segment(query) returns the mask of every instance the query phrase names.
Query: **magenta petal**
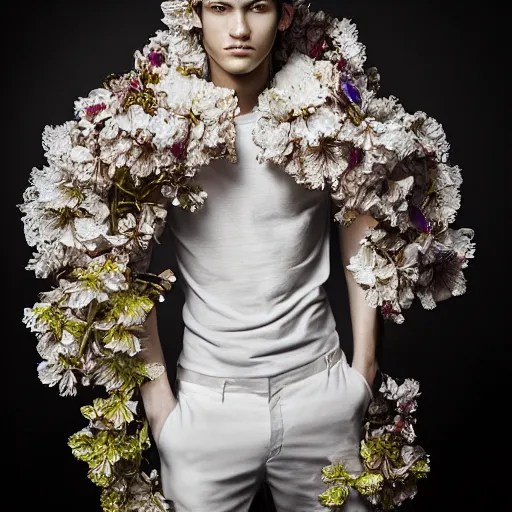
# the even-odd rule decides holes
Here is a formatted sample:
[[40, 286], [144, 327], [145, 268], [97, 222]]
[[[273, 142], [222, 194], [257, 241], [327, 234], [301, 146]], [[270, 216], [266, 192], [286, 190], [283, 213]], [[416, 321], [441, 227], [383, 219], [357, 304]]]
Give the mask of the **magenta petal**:
[[172, 143], [171, 150], [172, 154], [179, 160], [183, 159], [185, 152], [186, 147], [184, 142], [177, 142], [173, 144]]
[[151, 51], [148, 56], [148, 59], [152, 66], [157, 67], [161, 66], [164, 62], [164, 58], [162, 54], [158, 52], [154, 51]]
[[348, 165], [349, 169], [351, 169], [357, 166], [362, 160], [364, 155], [364, 151], [360, 148], [355, 147], [357, 148], [352, 149], [350, 152], [348, 160]]
[[342, 71], [345, 67], [347, 62], [346, 61], [343, 57], [339, 57], [341, 58], [337, 61], [336, 66], [339, 71]]
[[85, 112], [87, 117], [92, 117], [98, 113], [106, 108], [105, 102], [101, 102], [101, 103], [88, 106]]

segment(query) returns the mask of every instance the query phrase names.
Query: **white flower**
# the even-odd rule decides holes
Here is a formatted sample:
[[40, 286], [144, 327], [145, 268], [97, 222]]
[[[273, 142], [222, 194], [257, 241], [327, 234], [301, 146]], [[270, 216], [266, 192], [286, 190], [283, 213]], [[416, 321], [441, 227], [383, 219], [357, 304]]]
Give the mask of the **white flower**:
[[110, 392], [122, 388], [124, 383], [123, 367], [126, 363], [121, 358], [126, 356], [123, 352], [108, 356], [104, 355], [101, 357], [96, 357], [90, 364], [90, 372], [91, 378], [95, 385], [104, 386], [107, 392]]
[[175, 69], [181, 68], [185, 73], [193, 70], [201, 76], [203, 75], [207, 64], [207, 57], [198, 35], [187, 31], [167, 31], [158, 30], [154, 36], [150, 38], [149, 43], [145, 45], [142, 51], [137, 50], [134, 54], [135, 60], [135, 69], [139, 70], [148, 69], [161, 75], [166, 75], [171, 67]]
[[77, 380], [72, 368], [67, 369], [58, 361], [52, 362], [42, 361], [37, 368], [39, 378], [42, 383], [52, 387], [58, 384], [59, 386], [59, 394], [64, 397], [69, 396], [76, 396], [77, 392], [76, 383], [77, 385]]
[[115, 120], [119, 128], [134, 139], [140, 138], [140, 139], [144, 140], [144, 135], [151, 120], [152, 116], [144, 111], [143, 107], [139, 105], [132, 105], [124, 111], [116, 116]]
[[[38, 343], [36, 348], [40, 356], [44, 359], [52, 361], [56, 361], [60, 355], [69, 356], [75, 356], [78, 352], [78, 348], [81, 341], [81, 336], [85, 329], [85, 321], [75, 315], [71, 309], [61, 310], [57, 304], [53, 306], [53, 314], [49, 313], [52, 309], [52, 304], [48, 303], [36, 303], [32, 309], [26, 309], [23, 321], [31, 330], [37, 333]], [[40, 313], [46, 309], [53, 321], [47, 322], [45, 316]], [[48, 295], [44, 299], [49, 300]], [[58, 320], [60, 312], [60, 321]]]
[[66, 279], [60, 279], [58, 289], [59, 295], [59, 303], [61, 307], [67, 307], [75, 309], [80, 309], [89, 305], [93, 300], [101, 303], [109, 300], [109, 295], [116, 292], [127, 290], [129, 287], [124, 274], [125, 269], [125, 265], [119, 262], [113, 263], [106, 261], [104, 257], [98, 257], [93, 260], [88, 268], [81, 270], [72, 280]]
[[69, 267], [74, 268], [81, 268], [86, 266], [91, 262], [91, 257], [86, 253], [81, 250], [74, 247], [67, 247], [61, 244], [57, 239], [49, 243], [42, 242], [38, 247], [38, 251], [33, 253], [33, 257], [29, 259], [26, 270], [32, 270], [38, 278], [46, 278], [63, 268]]
[[234, 155], [235, 128], [233, 119], [238, 112], [237, 100], [232, 89], [217, 87], [212, 83], [193, 76], [184, 76], [176, 71], [170, 70], [169, 74], [153, 87], [160, 98], [161, 105], [172, 112], [176, 116], [186, 119], [189, 126], [187, 136], [183, 142], [186, 146], [183, 164], [192, 169], [197, 169], [208, 164], [214, 154], [219, 158], [223, 156], [233, 161]]
[[423, 307], [427, 309], [434, 309], [437, 303], [450, 297], [463, 295], [466, 291], [466, 280], [462, 270], [467, 267], [468, 260], [474, 257], [475, 245], [472, 241], [474, 234], [473, 230], [463, 228], [456, 230], [449, 228], [434, 236], [429, 237], [426, 242], [422, 260], [423, 266], [419, 277], [417, 294]]
[[435, 197], [427, 206], [424, 214], [432, 220], [436, 220], [444, 225], [452, 224], [455, 220], [457, 211], [459, 210], [461, 203], [461, 198], [459, 189], [462, 183], [461, 169], [457, 166], [450, 166], [440, 162], [432, 172], [432, 188], [431, 193]]
[[62, 343], [56, 342], [54, 333], [52, 331], [48, 331], [37, 335], [38, 342], [36, 346], [36, 350], [42, 359], [49, 361], [49, 360], [54, 361], [58, 359], [59, 355], [64, 355], [69, 354], [68, 346]]
[[57, 209], [68, 207], [72, 208], [76, 207], [79, 202], [78, 197], [74, 197], [73, 190], [66, 186], [66, 175], [57, 168], [51, 167], [43, 167], [43, 170], [33, 169], [31, 177], [33, 184], [24, 191], [24, 203], [18, 206], [20, 210], [24, 215], [22, 219], [27, 244], [32, 247], [42, 243], [55, 240], [58, 235], [48, 235], [44, 227], [44, 216], [52, 218], [57, 214], [50, 209], [52, 204], [56, 204]]
[[276, 60], [280, 66], [286, 65], [289, 56], [293, 51], [297, 51], [311, 57], [317, 54], [316, 49], [322, 46], [325, 41], [325, 35], [329, 25], [333, 22], [333, 18], [323, 11], [313, 12], [309, 10], [309, 6], [305, 0], [294, 0], [295, 11], [292, 24], [282, 35], [281, 45], [277, 46], [275, 53]]
[[338, 180], [331, 183], [331, 199], [340, 209], [335, 215], [335, 220], [347, 226], [351, 224], [356, 214], [365, 213], [373, 216], [380, 221], [391, 209], [396, 217], [396, 224], [399, 225], [399, 216], [403, 208], [403, 202], [400, 197], [405, 194], [409, 182], [394, 183], [389, 178], [398, 161], [397, 154], [382, 147], [380, 151], [365, 152], [345, 141], [346, 149], [343, 159], [340, 163], [340, 174]]
[[350, 264], [346, 267], [353, 275], [355, 280], [362, 286], [366, 293], [366, 300], [371, 307], [381, 307], [384, 316], [391, 319], [396, 323], [402, 323], [404, 319], [401, 311], [410, 307], [415, 296], [417, 283], [420, 279], [421, 247], [417, 242], [409, 243], [398, 233], [392, 234], [388, 233], [383, 229], [376, 228], [368, 231], [367, 235], [361, 242], [361, 246], [357, 254], [350, 259]]
[[420, 396], [420, 386], [417, 380], [409, 378], [404, 379], [402, 383], [399, 383], [388, 375], [384, 374], [384, 378], [379, 391], [388, 399], [396, 402], [396, 410], [405, 415], [415, 413], [417, 406], [416, 398]]
[[253, 140], [262, 149], [256, 157], [260, 162], [269, 161], [284, 167], [285, 172], [293, 176], [296, 181], [312, 189], [323, 189], [326, 181], [337, 184], [340, 175], [346, 167], [345, 148], [342, 144], [336, 143], [336, 137], [342, 126], [345, 116], [333, 106], [325, 106], [326, 100], [332, 93], [339, 76], [328, 61], [316, 61], [295, 51], [291, 56], [286, 66], [276, 74], [272, 87], [261, 94], [259, 100], [259, 109], [262, 114], [253, 132]]
[[42, 137], [42, 144], [45, 151], [44, 155], [49, 164], [53, 164], [56, 166], [62, 166], [67, 162], [68, 156], [73, 146], [73, 143], [71, 137], [71, 133], [79, 124], [75, 121], [70, 121], [58, 126], [45, 126]]
[[110, 229], [109, 217], [110, 213], [108, 205], [103, 201], [101, 197], [93, 193], [87, 192], [84, 199], [80, 204], [80, 210], [86, 212], [84, 216], [79, 216], [75, 219], [73, 224], [74, 232], [72, 233], [73, 241], [69, 243], [61, 240], [64, 245], [74, 246], [75, 240], [82, 244], [90, 251], [95, 251], [100, 247]]
[[163, 224], [167, 215], [167, 209], [156, 205], [143, 204], [141, 213], [137, 218], [131, 213], [119, 220], [119, 233], [131, 241], [126, 250], [136, 250], [140, 249], [147, 250], [149, 243], [155, 234]]
[[133, 333], [127, 331], [122, 338], [112, 338], [104, 347], [114, 352], [124, 352], [131, 356], [133, 356], [141, 351], [141, 345], [140, 338]]
[[428, 155], [434, 155], [438, 162], [444, 163], [448, 162], [450, 146], [447, 140], [446, 135], [441, 124], [434, 119], [428, 116], [423, 112], [419, 111], [405, 116], [404, 123], [405, 128], [412, 131], [416, 136], [420, 145], [422, 152]]
[[92, 89], [87, 97], [81, 98], [75, 101], [74, 106], [75, 115], [79, 120], [79, 125], [87, 134], [97, 125], [121, 109], [121, 105], [118, 98], [109, 90], [102, 88]]
[[314, 113], [307, 117], [307, 123], [304, 118], [298, 119], [293, 125], [293, 133], [295, 137], [299, 137], [303, 148], [319, 146], [324, 139], [335, 139], [344, 121], [345, 117], [341, 112], [334, 109], [323, 106], [316, 110]]
[[362, 90], [362, 108], [366, 116], [373, 118], [380, 122], [384, 123], [387, 121], [402, 122], [407, 115], [405, 109], [399, 102], [398, 98], [393, 96], [385, 97], [376, 97], [375, 94]]
[[341, 56], [346, 62], [351, 72], [363, 72], [363, 66], [366, 60], [365, 47], [362, 43], [358, 41], [358, 31], [356, 26], [348, 19], [337, 20], [327, 29], [327, 35], [332, 39], [336, 49], [333, 53], [327, 51], [325, 57], [331, 60], [338, 60]]
[[158, 478], [158, 471], [152, 470], [149, 476], [144, 471], [132, 479], [129, 487], [125, 492], [130, 498], [128, 502], [124, 507], [127, 512], [159, 512], [171, 509], [167, 501], [159, 491], [160, 485]]
[[267, 160], [272, 162], [279, 166], [284, 167], [289, 160], [289, 158], [294, 149], [294, 144], [290, 137], [291, 131], [291, 123], [287, 122], [280, 122], [274, 118], [263, 117], [258, 120], [257, 125], [253, 132], [253, 142], [262, 149], [257, 156], [258, 161], [263, 162]]
[[104, 241], [109, 229], [108, 217], [110, 212], [108, 207], [98, 195], [85, 189], [81, 190], [65, 180], [67, 176], [59, 170], [50, 167], [42, 170], [34, 170], [32, 175], [34, 185], [27, 190], [25, 196], [25, 203], [19, 206], [20, 210], [25, 214], [23, 218], [27, 243], [32, 246], [51, 245], [57, 242], [67, 247], [78, 249], [96, 250], [99, 243]]
[[99, 162], [98, 157], [94, 156], [88, 147], [80, 145], [76, 145], [71, 150], [69, 154], [69, 162], [71, 169], [73, 181], [81, 185], [87, 186], [93, 189], [101, 189], [110, 185], [105, 178], [105, 176], [100, 175], [96, 172], [98, 168]]
[[[207, 193], [201, 190], [197, 193], [191, 190], [190, 189], [187, 193], [180, 196], [176, 196], [172, 201], [172, 206], [179, 206], [183, 208], [187, 207], [192, 213], [199, 210], [203, 207], [204, 203], [207, 198]], [[171, 197], [176, 192], [169, 190], [164, 190], [163, 188], [162, 192], [164, 195], [171, 194], [165, 197]]]
[[398, 282], [397, 269], [393, 262], [388, 259], [381, 256], [369, 245], [362, 245], [357, 254], [350, 259], [350, 263], [346, 268], [353, 274], [355, 281], [366, 287], [366, 296], [368, 303], [371, 307], [381, 306], [385, 301], [395, 301]]
[[106, 291], [110, 293], [128, 290], [129, 286], [126, 280], [125, 274], [122, 272], [124, 271], [123, 266], [118, 264], [118, 268], [114, 270], [104, 270], [98, 274], [98, 280]]
[[24, 311], [23, 323], [25, 323], [26, 327], [30, 329], [32, 332], [41, 333], [47, 332], [49, 328], [47, 323], [40, 319], [40, 316], [34, 310], [43, 308], [43, 309], [51, 307], [51, 303], [43, 302], [36, 302], [32, 308], [25, 308]]
[[[414, 139], [414, 135], [405, 130], [403, 124], [392, 119], [385, 122], [381, 122], [369, 117], [365, 117], [360, 124], [356, 125], [351, 122], [345, 122], [338, 135], [338, 141], [351, 142], [355, 146], [365, 151], [365, 155], [376, 153], [375, 158], [380, 161], [378, 153], [385, 149], [395, 153], [399, 159], [403, 159], [415, 150]], [[366, 172], [372, 172], [372, 167], [366, 166]]]
[[286, 66], [276, 73], [271, 87], [262, 92], [259, 98], [259, 110], [269, 117], [274, 115], [273, 104], [280, 100], [284, 105], [277, 110], [286, 112], [288, 119], [282, 119], [286, 122], [291, 117], [302, 116], [313, 113], [315, 109], [325, 104], [327, 98], [332, 95], [337, 86], [339, 75], [332, 64], [327, 61], [316, 61], [303, 54], [295, 52], [290, 57]]
[[[91, 135], [86, 137], [76, 122], [69, 122], [62, 125], [55, 127], [46, 126], [43, 135], [43, 146], [46, 148], [45, 155], [47, 159], [52, 173], [60, 173], [62, 180], [66, 179], [73, 182], [82, 185], [102, 185], [103, 181], [99, 180], [100, 176], [94, 176], [96, 181], [93, 180], [93, 175], [97, 168], [97, 159], [91, 154], [91, 149], [88, 144], [95, 145], [95, 135]], [[37, 172], [42, 172], [37, 169], [33, 169], [31, 178], [34, 179]], [[56, 179], [54, 177], [48, 176], [48, 178]], [[50, 171], [46, 171], [49, 176]]]
[[202, 0], [170, 0], [161, 3], [161, 8], [164, 14], [164, 18], [161, 20], [170, 28], [188, 31], [194, 28], [202, 28], [200, 18], [193, 8]]
[[340, 176], [347, 166], [347, 146], [336, 141], [336, 137], [343, 123], [343, 119], [339, 112], [332, 108], [321, 107], [307, 118], [297, 118], [292, 124], [294, 140], [300, 140], [300, 144], [297, 144], [299, 150], [297, 155], [292, 156], [300, 163], [298, 167], [300, 173], [295, 178], [298, 183], [305, 183], [309, 187], [315, 189], [323, 189], [326, 181], [333, 186], [337, 186]]
[[186, 118], [175, 115], [167, 109], [162, 108], [158, 108], [156, 114], [151, 119], [148, 125], [148, 129], [152, 134], [152, 143], [158, 152], [165, 152], [173, 162], [177, 162], [178, 158], [172, 154], [171, 148], [173, 144], [186, 143], [189, 133], [189, 123]]
[[87, 407], [86, 413], [86, 417], [91, 420], [94, 427], [100, 429], [105, 429], [107, 423], [111, 425], [113, 429], [118, 429], [132, 422], [136, 413], [138, 402], [124, 399], [111, 398], [95, 400], [94, 405]]
[[56, 364], [52, 364], [47, 361], [43, 361], [38, 364], [37, 369], [39, 378], [43, 384], [45, 384], [51, 387], [59, 383], [62, 377], [62, 368]]
[[[149, 114], [139, 105], [132, 105], [126, 111], [107, 120], [99, 135], [99, 141], [101, 150], [100, 159], [111, 167], [109, 173], [112, 179], [117, 168], [127, 167], [136, 185], [140, 184], [142, 179], [154, 174], [159, 174], [161, 164], [158, 153], [154, 152], [151, 145], [153, 137], [150, 127], [153, 117]], [[170, 155], [164, 158], [164, 165], [171, 162]]]
[[[109, 174], [113, 179], [116, 169], [124, 167], [131, 168], [143, 152], [143, 148], [126, 132], [123, 133], [118, 123], [117, 116], [107, 120], [103, 129], [100, 131], [98, 141], [100, 145], [100, 157], [103, 162], [111, 166]], [[129, 109], [135, 109], [139, 105], [134, 105]], [[125, 112], [124, 117], [128, 117]]]
[[59, 280], [59, 286], [65, 294], [65, 298], [62, 303], [62, 307], [69, 307], [75, 309], [80, 309], [86, 307], [94, 300], [101, 303], [107, 301], [109, 297], [108, 293], [102, 289], [98, 289], [86, 281], [75, 281], [75, 282], [64, 280]]
[[409, 176], [400, 180], [394, 181], [390, 179], [385, 181], [385, 187], [383, 192], [369, 211], [373, 214], [374, 218], [381, 219], [386, 219], [392, 227], [398, 227], [401, 232], [405, 231], [410, 227], [410, 223], [408, 209], [409, 205], [408, 198], [414, 186], [414, 176]]

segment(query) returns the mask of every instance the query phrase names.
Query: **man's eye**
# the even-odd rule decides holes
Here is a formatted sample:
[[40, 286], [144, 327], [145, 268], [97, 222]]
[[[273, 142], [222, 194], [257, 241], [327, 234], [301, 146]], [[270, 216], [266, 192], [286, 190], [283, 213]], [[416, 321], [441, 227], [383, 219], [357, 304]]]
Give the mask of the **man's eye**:
[[225, 8], [224, 6], [218, 5], [213, 5], [215, 6], [210, 6], [211, 9], [216, 12], [224, 12]]
[[258, 4], [253, 6], [253, 9], [257, 11], [263, 11], [265, 9], [265, 5], [263, 4]]

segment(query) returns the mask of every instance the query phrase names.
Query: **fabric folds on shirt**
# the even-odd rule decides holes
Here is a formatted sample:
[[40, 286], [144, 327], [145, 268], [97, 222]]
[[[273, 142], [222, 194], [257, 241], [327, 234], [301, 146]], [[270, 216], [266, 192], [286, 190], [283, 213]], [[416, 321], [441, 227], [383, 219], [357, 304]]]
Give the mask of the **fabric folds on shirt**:
[[330, 240], [330, 196], [327, 190], [310, 190], [299, 184], [281, 168], [269, 163], [260, 164], [256, 159], [259, 149], [253, 142], [252, 131], [260, 113], [256, 111], [235, 117], [237, 164], [217, 159], [199, 170], [196, 180], [208, 194], [203, 209], [192, 213], [171, 205], [168, 218], [176, 254], [177, 276], [183, 287], [185, 299], [183, 309], [184, 335], [179, 364], [185, 368], [209, 375], [225, 377], [269, 377], [310, 362], [340, 344], [334, 317], [323, 285], [330, 274], [329, 244]]

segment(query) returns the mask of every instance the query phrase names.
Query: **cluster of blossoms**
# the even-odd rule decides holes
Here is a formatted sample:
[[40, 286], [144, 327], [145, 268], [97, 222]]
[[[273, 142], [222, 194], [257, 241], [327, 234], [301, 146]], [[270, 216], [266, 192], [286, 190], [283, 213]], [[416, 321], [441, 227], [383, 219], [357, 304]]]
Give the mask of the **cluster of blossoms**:
[[421, 446], [413, 444], [417, 438], [413, 427], [416, 422], [417, 398], [420, 394], [418, 381], [411, 379], [404, 379], [400, 382], [383, 373], [381, 385], [367, 412], [364, 424], [365, 436], [361, 443], [361, 458], [363, 470], [352, 474], [343, 460], [343, 456], [332, 456], [331, 465], [322, 468], [322, 481], [328, 485], [328, 489], [318, 497], [323, 506], [339, 509], [348, 497], [350, 488], [354, 488], [374, 505], [376, 509], [385, 511], [397, 509], [406, 499], [412, 499], [417, 493], [417, 485], [419, 480], [426, 477], [430, 471], [430, 463], [429, 456]]
[[[147, 272], [152, 245], [163, 231], [169, 206], [198, 212], [208, 196], [194, 181], [197, 171], [215, 158], [236, 162], [234, 117], [240, 112], [234, 90], [218, 87], [208, 80], [208, 61], [201, 42], [201, 22], [194, 8], [200, 0], [174, 0], [161, 3], [166, 30], [158, 30], [141, 51], [135, 51], [132, 71], [107, 77], [102, 86], [75, 102], [75, 119], [43, 130], [43, 143], [47, 165], [33, 169], [21, 208], [27, 244], [36, 249], [26, 268], [40, 278], [55, 277], [55, 288], [42, 294], [34, 306], [25, 310], [24, 323], [38, 336], [39, 380], [50, 386], [57, 386], [62, 397], [76, 394], [80, 386], [102, 386], [108, 395], [81, 409], [89, 425], [68, 440], [75, 456], [89, 464], [89, 478], [102, 488], [101, 503], [104, 510], [151, 512], [173, 508], [162, 496], [156, 470], [142, 471], [143, 452], [149, 447], [148, 426], [137, 401], [140, 384], [161, 374], [162, 367], [145, 364], [140, 356], [146, 316], [176, 281], [171, 269], [157, 276]], [[465, 292], [463, 271], [474, 252], [472, 229], [450, 229], [460, 204], [461, 169], [448, 163], [449, 146], [440, 124], [422, 112], [408, 114], [395, 98], [378, 98], [379, 76], [375, 68], [364, 69], [365, 48], [357, 39], [357, 28], [347, 19], [338, 20], [322, 12], [311, 12], [303, 0], [297, 0], [293, 24], [280, 41], [276, 54], [277, 70], [270, 87], [260, 94], [258, 108], [261, 115], [252, 137], [260, 149], [258, 161], [275, 163], [308, 189], [328, 188], [338, 209], [334, 220], [348, 226], [358, 214], [370, 214], [379, 222], [362, 241], [348, 268], [366, 292], [367, 301], [394, 322], [403, 323], [403, 313], [417, 296], [427, 310], [439, 301]], [[360, 448], [366, 471], [359, 478], [349, 475], [340, 464], [324, 471], [327, 480], [337, 482], [327, 497], [318, 497], [327, 506], [341, 506], [347, 488], [353, 486], [375, 503], [391, 509], [415, 494], [415, 480], [428, 471], [428, 458], [421, 448], [412, 445], [412, 406], [405, 412], [401, 400], [413, 401], [414, 382], [399, 385], [389, 376], [367, 412], [367, 436]], [[400, 410], [393, 417], [388, 400], [395, 400]]]

